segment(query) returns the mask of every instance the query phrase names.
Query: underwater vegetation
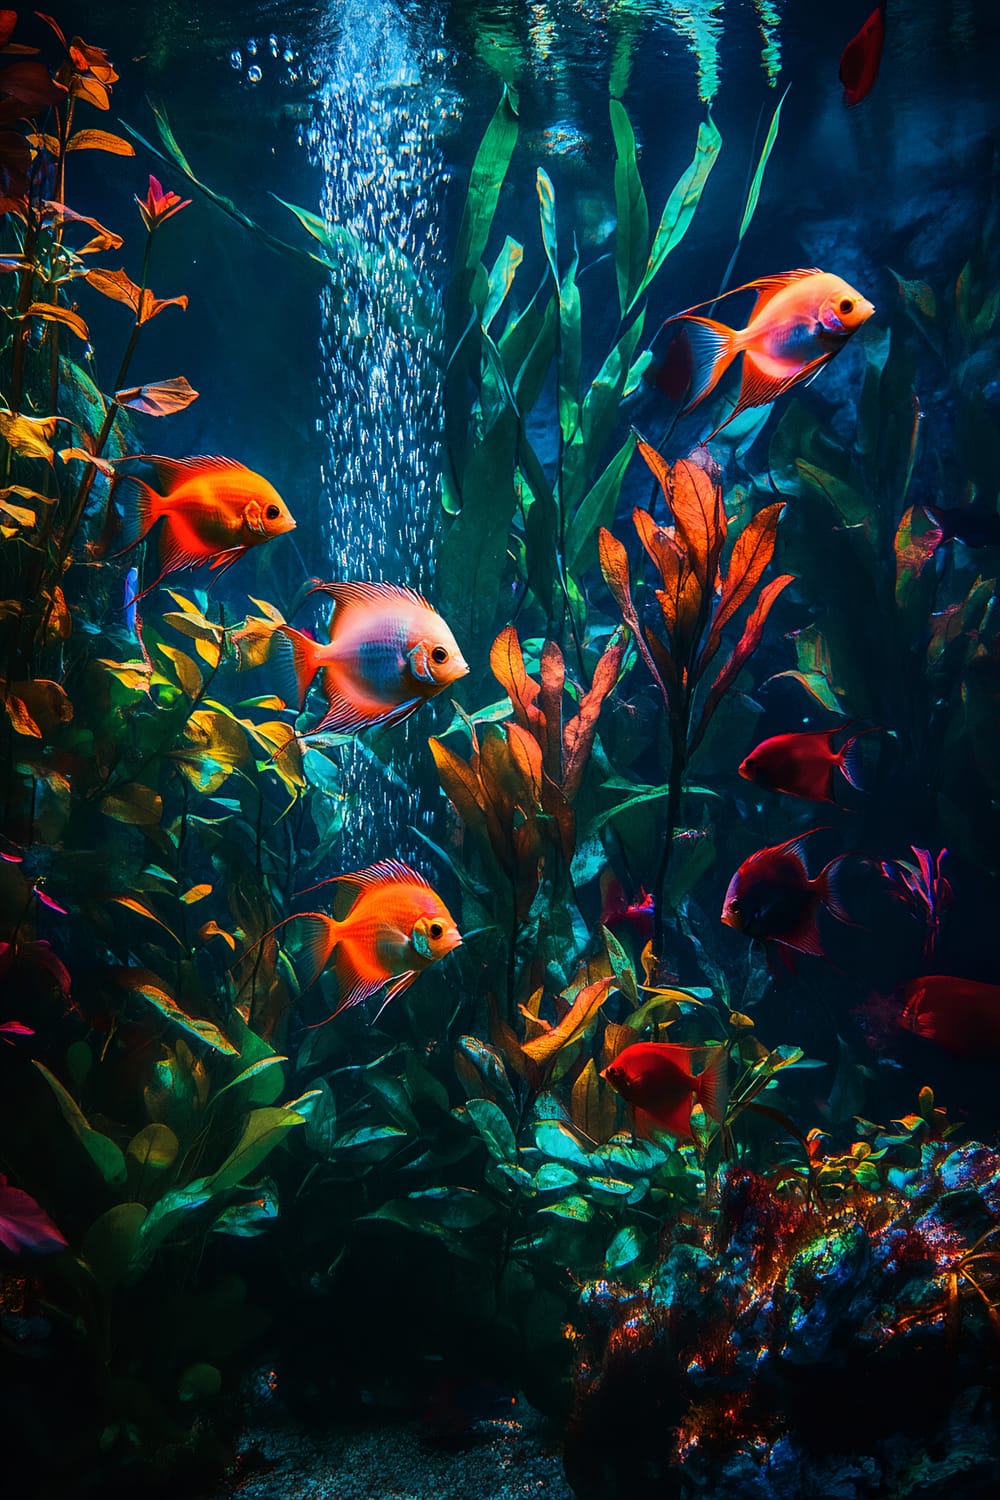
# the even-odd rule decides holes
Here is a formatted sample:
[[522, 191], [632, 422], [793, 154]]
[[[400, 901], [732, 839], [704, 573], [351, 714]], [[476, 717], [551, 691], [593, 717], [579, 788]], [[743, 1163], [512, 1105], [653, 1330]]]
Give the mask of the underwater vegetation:
[[[443, 293], [405, 255], [280, 199], [308, 243], [288, 243], [196, 176], [159, 104], [150, 131], [104, 128], [118, 74], [107, 53], [40, 14], [0, 11], [1, 294], [0, 683], [0, 1341], [5, 1409], [22, 1436], [18, 1460], [43, 1494], [108, 1495], [163, 1481], [200, 1493], [233, 1466], [259, 1348], [302, 1404], [356, 1416], [385, 1372], [415, 1390], [429, 1367], [520, 1390], [566, 1428], [566, 1475], [580, 1497], [968, 1494], [996, 1461], [1000, 1202], [992, 1064], [1000, 1051], [1000, 967], [989, 923], [998, 893], [1000, 648], [995, 604], [1000, 460], [994, 420], [1000, 283], [993, 201], [978, 243], [932, 287], [904, 265], [857, 289], [835, 267], [780, 267], [726, 290], [780, 136], [781, 96], [758, 149], [733, 141], [748, 183], [724, 278], [678, 296], [669, 263], [695, 224], [724, 140], [710, 112], [680, 151], [681, 174], [651, 210], [620, 65], [607, 106], [613, 224], [595, 245], [525, 131], [509, 80], [469, 164]], [[443, 344], [441, 481], [430, 581], [416, 593], [402, 564], [363, 582], [333, 542], [329, 578], [309, 574], [295, 543], [313, 524], [306, 481], [289, 501], [239, 454], [174, 452], [170, 418], [203, 400], [184, 377], [145, 368], [148, 323], [192, 312], [166, 268], [179, 214], [211, 229], [216, 213], [345, 299], [374, 256], [396, 290], [369, 317], [409, 322]], [[371, 816], [348, 790], [351, 756], [364, 756], [391, 790], [409, 777], [432, 813], [423, 828], [367, 827], [368, 861], [348, 858], [344, 828]], [[119, 157], [123, 217], [108, 229], [77, 195], [78, 152]], [[883, 39], [881, 6], [840, 63], [849, 104], [875, 85]], [[535, 197], [515, 223], [509, 175], [528, 161]], [[743, 327], [713, 318], [716, 300], [754, 292]]]

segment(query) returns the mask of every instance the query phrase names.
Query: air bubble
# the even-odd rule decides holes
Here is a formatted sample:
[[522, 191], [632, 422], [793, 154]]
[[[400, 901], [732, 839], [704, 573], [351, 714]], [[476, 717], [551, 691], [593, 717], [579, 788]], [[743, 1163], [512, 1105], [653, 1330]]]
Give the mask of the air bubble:
[[280, 49], [277, 37], [273, 34], [271, 34], [268, 39], [268, 43], [271, 54], [275, 59], [279, 56]]
[[260, 67], [256, 65], [252, 65], [247, 70], [247, 78], [250, 83], [255, 84], [261, 81], [263, 75]]
[[246, 48], [248, 55], [255, 56], [257, 52], [257, 41], [251, 37], [246, 44]]
[[239, 49], [233, 49], [230, 54], [230, 60], [232, 67], [236, 70], [242, 69], [242, 55]]

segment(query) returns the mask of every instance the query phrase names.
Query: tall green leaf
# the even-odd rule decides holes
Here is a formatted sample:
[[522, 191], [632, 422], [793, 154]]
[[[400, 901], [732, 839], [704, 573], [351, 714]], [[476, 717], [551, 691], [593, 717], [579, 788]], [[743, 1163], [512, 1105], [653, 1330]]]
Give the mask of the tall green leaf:
[[721, 149], [722, 138], [710, 115], [699, 127], [694, 158], [675, 186], [668, 199], [655, 234], [645, 270], [626, 311], [631, 309], [658, 272], [665, 260], [681, 241], [686, 233], [703, 192], [709, 176]]
[[616, 154], [614, 180], [617, 211], [617, 227], [615, 241], [615, 262], [621, 313], [623, 318], [633, 302], [643, 278], [649, 247], [649, 220], [647, 203], [637, 164], [635, 136], [626, 111], [617, 98], [610, 101], [610, 116]]
[[39, 1061], [33, 1060], [36, 1067], [51, 1088], [64, 1118], [86, 1150], [107, 1184], [114, 1187], [123, 1185], [128, 1177], [124, 1153], [116, 1143], [101, 1132], [93, 1128], [75, 1101], [58, 1079]]
[[619, 450], [584, 497], [568, 526], [565, 550], [565, 565], [570, 572], [579, 575], [597, 561], [597, 535], [602, 526], [611, 528], [623, 479], [635, 447], [635, 434], [630, 432]]
[[237, 1186], [254, 1171], [291, 1128], [305, 1124], [304, 1117], [289, 1109], [279, 1106], [257, 1108], [250, 1113], [239, 1141], [230, 1155], [215, 1172], [204, 1181], [211, 1193], [218, 1193]]
[[761, 154], [751, 184], [743, 217], [738, 234], [738, 241], [742, 241], [755, 212], [763, 182], [765, 170], [772, 150], [777, 138], [781, 109], [788, 92], [789, 84], [777, 104], [772, 117]]
[[506, 86], [474, 159], [455, 255], [456, 275], [459, 284], [465, 283], [478, 265], [484, 253], [501, 191], [518, 136], [518, 111], [516, 95]]

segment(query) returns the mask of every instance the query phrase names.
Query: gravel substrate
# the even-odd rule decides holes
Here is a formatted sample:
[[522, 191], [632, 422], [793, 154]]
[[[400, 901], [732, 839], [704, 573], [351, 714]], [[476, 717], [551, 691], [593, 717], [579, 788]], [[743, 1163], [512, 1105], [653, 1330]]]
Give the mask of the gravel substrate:
[[475, 1423], [459, 1441], [444, 1447], [429, 1439], [426, 1427], [416, 1421], [310, 1434], [278, 1424], [245, 1433], [236, 1470], [224, 1494], [237, 1500], [526, 1500], [529, 1496], [550, 1500], [573, 1500], [555, 1442], [543, 1419], [520, 1397], [504, 1420]]

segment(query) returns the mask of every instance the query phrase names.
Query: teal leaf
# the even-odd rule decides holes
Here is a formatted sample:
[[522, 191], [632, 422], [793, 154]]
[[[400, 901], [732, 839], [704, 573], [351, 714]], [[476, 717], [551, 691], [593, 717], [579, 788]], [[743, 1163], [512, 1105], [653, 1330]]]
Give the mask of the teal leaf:
[[595, 1207], [586, 1199], [578, 1195], [571, 1195], [566, 1198], [539, 1209], [539, 1213], [547, 1213], [582, 1223], [588, 1222], [594, 1217]]
[[580, 1144], [575, 1135], [568, 1127], [555, 1120], [541, 1120], [534, 1125], [535, 1144], [548, 1157], [578, 1165], [587, 1166], [591, 1165], [590, 1157]]
[[626, 111], [618, 100], [612, 99], [610, 105], [611, 124], [616, 154], [614, 178], [617, 218], [615, 242], [615, 259], [620, 309], [623, 318], [632, 305], [642, 284], [649, 248], [649, 222], [647, 202], [638, 169], [634, 133]]
[[641, 1255], [645, 1247], [646, 1237], [632, 1226], [625, 1226], [616, 1233], [608, 1247], [605, 1259], [605, 1269], [610, 1272], [631, 1264]]
[[80, 1108], [61, 1083], [42, 1063], [33, 1058], [33, 1064], [43, 1076], [54, 1094], [63, 1116], [109, 1186], [116, 1187], [122, 1186], [128, 1177], [125, 1156], [120, 1147], [107, 1136], [92, 1127]]
[[506, 1116], [496, 1103], [483, 1098], [472, 1098], [467, 1101], [466, 1108], [471, 1119], [493, 1158], [502, 1162], [515, 1162], [517, 1154], [516, 1136]]
[[256, 1169], [291, 1129], [305, 1123], [302, 1116], [281, 1106], [255, 1108], [247, 1119], [241, 1136], [236, 1146], [219, 1168], [205, 1180], [210, 1192], [218, 1193], [237, 1186]]
[[768, 161], [777, 138], [781, 109], [788, 92], [789, 84], [782, 95], [773, 113], [762, 151], [752, 180], [743, 217], [738, 234], [738, 241], [742, 241], [752, 219], [757, 205]]
[[536, 1192], [544, 1192], [560, 1190], [576, 1184], [579, 1180], [576, 1172], [555, 1162], [545, 1162], [536, 1170], [531, 1180], [532, 1186]]
[[710, 116], [699, 127], [695, 155], [689, 167], [678, 181], [669, 197], [654, 237], [645, 271], [632, 300], [633, 304], [641, 296], [660, 269], [665, 260], [681, 241], [686, 233], [702, 195], [709, 175], [721, 149], [721, 136]]
[[252, 1238], [261, 1235], [277, 1217], [279, 1208], [277, 1194], [272, 1184], [266, 1183], [256, 1189], [254, 1198], [246, 1202], [228, 1207], [218, 1214], [212, 1225], [212, 1232], [242, 1238]]

